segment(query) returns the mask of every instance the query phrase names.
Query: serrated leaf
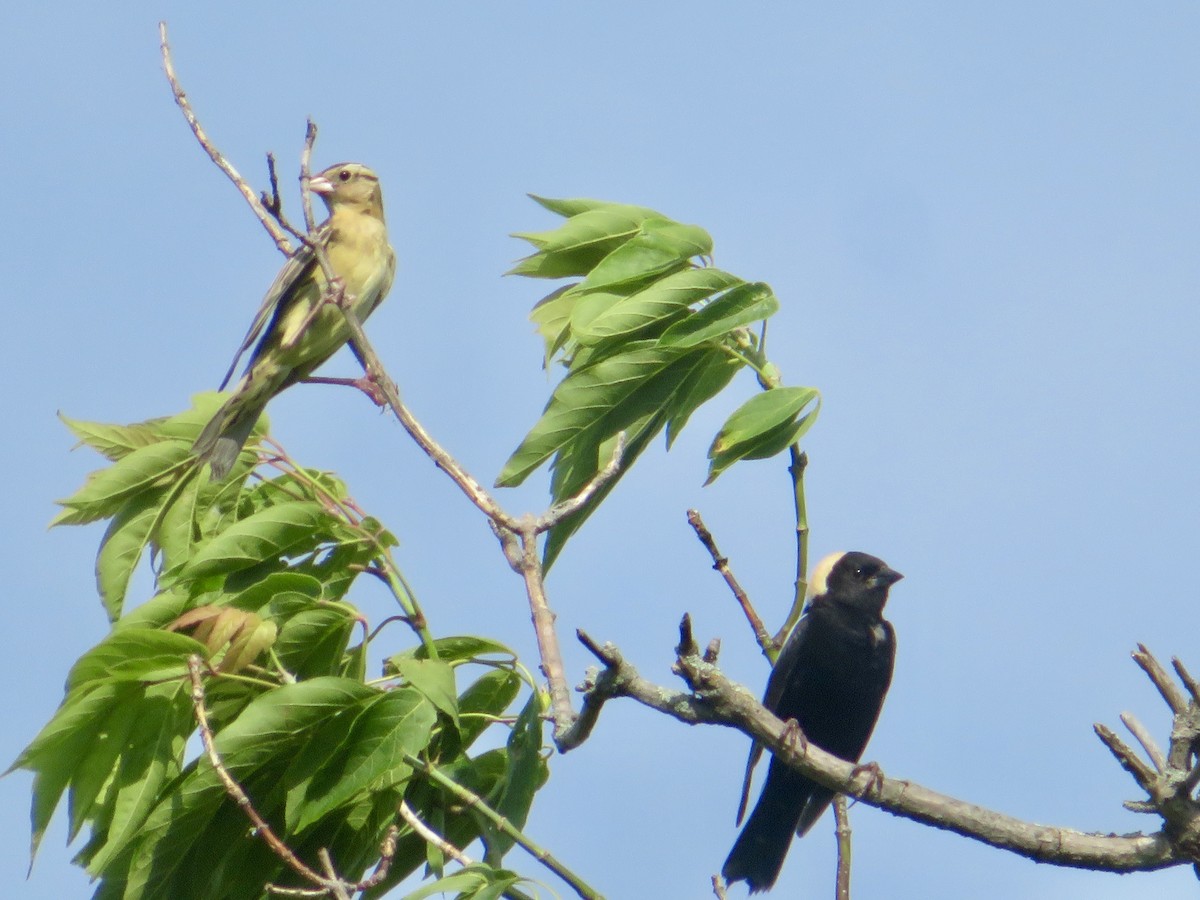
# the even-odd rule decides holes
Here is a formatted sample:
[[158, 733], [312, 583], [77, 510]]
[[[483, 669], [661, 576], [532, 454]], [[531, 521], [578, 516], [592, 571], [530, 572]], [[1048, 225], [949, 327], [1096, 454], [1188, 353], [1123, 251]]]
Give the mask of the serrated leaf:
[[[819, 393], [816, 389], [803, 387], [779, 387], [757, 394], [731, 414], [711, 444], [708, 454], [710, 461], [709, 473], [705, 484], [710, 483], [735, 462], [741, 459], [759, 459], [773, 456], [799, 440], [814, 422], [819, 409]], [[815, 401], [813, 409], [799, 418], [801, 411]]]
[[141, 703], [129, 703], [115, 705], [106, 716], [92, 721], [90, 739], [85, 751], [77, 758], [75, 769], [72, 775], [68, 806], [69, 811], [68, 842], [73, 841], [91, 814], [102, 789], [112, 776], [121, 754], [125, 749], [139, 715]]
[[159, 524], [153, 535], [154, 542], [163, 559], [163, 568], [180, 567], [189, 558], [197, 537], [195, 519], [201, 496], [205, 493], [205, 482], [201, 479], [191, 479], [167, 504], [161, 512]]
[[128, 499], [142, 492], [164, 486], [171, 475], [181, 468], [190, 455], [190, 445], [184, 442], [167, 440], [135, 450], [111, 466], [90, 474], [81, 488], [70, 497], [57, 501], [65, 509], [52, 520], [52, 525], [69, 524], [83, 524], [111, 516], [117, 513]]
[[331, 524], [332, 518], [322, 505], [312, 501], [292, 501], [271, 506], [235, 523], [213, 539], [200, 547], [179, 573], [182, 578], [198, 578], [234, 572], [278, 558], [301, 546], [314, 547]]
[[670, 326], [659, 339], [659, 345], [680, 348], [689, 348], [724, 336], [733, 330], [767, 318], [778, 310], [779, 302], [771, 288], [763, 282], [736, 286], [686, 318]]
[[583, 291], [612, 290], [662, 276], [689, 266], [692, 258], [709, 254], [712, 249], [711, 237], [704, 230], [696, 226], [684, 225], [668, 219], [646, 219], [641, 225], [640, 233], [626, 241], [591, 268], [579, 289]]

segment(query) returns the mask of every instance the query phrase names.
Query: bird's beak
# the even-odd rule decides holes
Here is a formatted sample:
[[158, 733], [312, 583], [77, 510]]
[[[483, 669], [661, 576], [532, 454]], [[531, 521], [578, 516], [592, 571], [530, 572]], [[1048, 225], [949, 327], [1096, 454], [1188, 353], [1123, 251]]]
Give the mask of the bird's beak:
[[323, 196], [330, 194], [334, 191], [334, 185], [329, 179], [321, 175], [309, 177], [308, 185], [308, 189], [313, 193]]
[[885, 566], [871, 578], [875, 586], [889, 587], [904, 577], [901, 573]]

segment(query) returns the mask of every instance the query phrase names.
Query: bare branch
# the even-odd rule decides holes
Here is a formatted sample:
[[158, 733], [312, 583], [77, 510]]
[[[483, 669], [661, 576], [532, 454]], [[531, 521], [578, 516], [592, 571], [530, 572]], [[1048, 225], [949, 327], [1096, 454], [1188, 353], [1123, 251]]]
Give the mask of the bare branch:
[[620, 469], [626, 441], [625, 431], [621, 431], [617, 436], [609, 462], [573, 496], [557, 503], [536, 520], [536, 528], [539, 533], [547, 531], [576, 512], [591, 499], [600, 490], [616, 476]]
[[[1025, 822], [933, 791], [912, 782], [890, 778], [879, 772], [859, 799], [870, 805], [1040, 861], [1065, 866], [1117, 872], [1151, 870], [1177, 865], [1186, 859], [1177, 853], [1166, 833], [1127, 835], [1095, 834]], [[838, 793], [850, 791], [863, 769], [823, 751], [812, 743], [788, 742], [786, 724], [767, 711], [749, 691], [734, 683], [695, 653], [678, 656], [674, 668], [690, 686], [690, 692], [674, 691], [643, 679], [612, 644], [599, 645], [589, 639], [589, 647], [612, 671], [605, 680], [604, 672], [596, 681], [604, 684], [611, 697], [625, 696], [687, 724], [716, 724], [737, 728], [771, 749], [776, 758]]]
[[1178, 658], [1172, 658], [1172, 665], [1177, 675], [1190, 693], [1193, 702], [1200, 704], [1200, 685]]
[[1150, 759], [1157, 771], [1161, 773], [1167, 766], [1166, 758], [1157, 744], [1142, 723], [1129, 713], [1123, 713], [1118, 717], [1139, 743]]
[[165, 72], [176, 102], [198, 142], [210, 158], [232, 182], [250, 206], [281, 252], [290, 256], [293, 251], [292, 245], [276, 220], [264, 205], [258, 196], [227, 159], [212, 143], [195, 114], [176, 74], [168, 41], [166, 22], [159, 22], [161, 54]]
[[1137, 664], [1148, 676], [1175, 715], [1187, 710], [1188, 699], [1171, 679], [1168, 673], [1158, 661], [1147, 649], [1144, 644], [1139, 643], [1132, 657]]
[[256, 810], [250, 799], [229, 773], [216, 751], [212, 731], [208, 720], [201, 668], [204, 662], [197, 654], [188, 657], [188, 665], [192, 686], [192, 702], [203, 745], [209, 760], [228, 794], [255, 826], [254, 833], [261, 836], [275, 854], [287, 865], [304, 879], [323, 888], [331, 887], [325, 878], [298, 859], [292, 851], [275, 833], [271, 827]]
[[687, 519], [713, 560], [713, 567], [724, 579], [743, 611], [765, 656], [772, 662], [777, 654], [778, 648], [728, 564], [728, 559], [720, 553], [713, 537], [697, 510], [690, 508], [687, 512]]

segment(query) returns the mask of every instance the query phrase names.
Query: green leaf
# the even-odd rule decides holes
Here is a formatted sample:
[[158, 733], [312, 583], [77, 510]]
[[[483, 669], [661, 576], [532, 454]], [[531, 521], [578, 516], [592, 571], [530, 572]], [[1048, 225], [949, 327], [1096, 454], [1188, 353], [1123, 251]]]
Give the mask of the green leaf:
[[92, 721], [91, 738], [86, 749], [77, 760], [72, 776], [69, 803], [68, 841], [73, 841], [92, 812], [100, 792], [112, 775], [120, 757], [127, 745], [140, 711], [140, 703], [127, 702], [112, 707], [106, 717]]
[[587, 272], [587, 277], [580, 286], [581, 291], [608, 290], [639, 283], [674, 272], [689, 266], [692, 258], [712, 253], [711, 237], [702, 228], [681, 224], [662, 217], [643, 221], [639, 233], [614, 250]]
[[334, 520], [321, 504], [311, 501], [291, 501], [269, 507], [235, 523], [201, 547], [179, 573], [180, 577], [197, 578], [230, 573], [278, 558], [299, 547], [312, 548], [325, 535]]
[[588, 430], [596, 428], [601, 438], [615, 434], [651, 410], [658, 409], [678, 387], [672, 366], [680, 360], [680, 352], [655, 347], [643, 342], [631, 345], [627, 352], [605, 358], [572, 372], [557, 386], [541, 418], [510, 457], [496, 481], [498, 487], [512, 487], [520, 484], [529, 474]]
[[698, 408], [725, 388], [736, 374], [745, 364], [743, 360], [728, 354], [718, 347], [696, 358], [695, 366], [682, 382], [680, 389], [673, 398], [668, 411], [669, 415], [666, 425], [666, 442], [669, 449], [692, 415]]
[[493, 719], [504, 715], [517, 696], [521, 685], [521, 677], [511, 669], [492, 669], [482, 675], [462, 693], [458, 699], [460, 720], [459, 735], [461, 742], [460, 751], [465, 752], [482, 733], [493, 724]]
[[[758, 459], [772, 457], [800, 439], [812, 425], [819, 410], [819, 393], [815, 388], [799, 387], [779, 387], [757, 394], [731, 414], [713, 441], [708, 452], [710, 467], [706, 484], [710, 483], [735, 462], [741, 459]], [[799, 419], [801, 411], [815, 401], [813, 408]]]
[[316, 604], [309, 600], [302, 601], [303, 608], [296, 610], [294, 604], [286, 604], [291, 607], [286, 613], [281, 598], [271, 605], [273, 614], [283, 621], [275, 645], [275, 651], [285, 668], [299, 678], [304, 679], [333, 674], [338, 672], [352, 633], [355, 621], [353, 611], [345, 606], [334, 604]]
[[507, 273], [546, 278], [555, 278], [586, 274], [610, 253], [626, 241], [638, 234], [642, 223], [653, 212], [636, 207], [612, 205], [577, 213], [556, 230], [533, 233], [517, 233], [512, 236], [528, 241], [539, 251], [522, 260]]
[[201, 507], [201, 498], [205, 493], [206, 485], [202, 479], [191, 479], [173, 499], [169, 500], [161, 515], [157, 530], [153, 535], [154, 541], [163, 558], [163, 568], [180, 567], [190, 556], [199, 536], [195, 521], [197, 512]]
[[59, 418], [78, 440], [80, 444], [96, 450], [109, 459], [115, 461], [122, 458], [135, 450], [157, 443], [162, 439], [156, 426], [163, 420], [157, 420], [129, 425], [117, 425], [72, 419], [60, 412]]
[[130, 579], [148, 544], [167, 492], [157, 490], [139, 495], [124, 505], [111, 520], [101, 542], [95, 565], [97, 588], [110, 621], [113, 622], [120, 618]]
[[145, 699], [138, 706], [136, 731], [122, 754], [110, 790], [113, 796], [111, 818], [101, 840], [92, 848], [87, 864], [88, 873], [98, 876], [138, 838], [142, 825], [166, 782], [179, 774], [186, 738], [195, 725], [189, 686], [181, 682], [176, 685], [159, 685], [148, 690]]
[[668, 328], [659, 339], [660, 345], [679, 348], [688, 348], [724, 336], [735, 329], [768, 318], [778, 310], [779, 303], [771, 288], [763, 282], [736, 286], [693, 314]]
[[[508, 754], [508, 766], [501, 796], [493, 805], [494, 810], [519, 829], [523, 828], [537, 790], [544, 784], [547, 776], [546, 764], [541, 755], [542, 742], [542, 696], [535, 692], [530, 698], [514, 725], [507, 744]], [[485, 827], [487, 850], [487, 861], [495, 867], [516, 841], [490, 824]]]
[[572, 336], [584, 345], [595, 345], [605, 341], [630, 337], [658, 324], [671, 321], [691, 305], [716, 293], [742, 283], [737, 277], [715, 268], [701, 267], [684, 269], [652, 282], [641, 290], [626, 296], [598, 292], [583, 295], [570, 319]]
[[650, 209], [621, 203], [584, 198], [564, 199], [547, 198], [531, 193], [527, 195], [544, 208], [550, 211], [565, 217], [572, 217], [589, 211], [610, 209], [627, 210], [633, 213], [641, 213], [643, 218], [656, 217], [661, 215]]
[[207, 655], [204, 645], [186, 635], [146, 628], [123, 628], [113, 632], [99, 644], [80, 658], [72, 668], [67, 679], [68, 692], [104, 683], [157, 681], [183, 676], [187, 671], [187, 658], [192, 654]]
[[453, 667], [441, 660], [398, 658], [395, 663], [400, 676], [421, 693], [440, 711], [449, 716], [458, 728], [458, 715], [457, 694]]
[[569, 322], [572, 311], [580, 295], [575, 289], [576, 283], [561, 287], [549, 294], [536, 304], [530, 314], [530, 319], [535, 325], [544, 342], [544, 366], [548, 366], [554, 355], [565, 345], [570, 333]]
[[[447, 663], [459, 663], [469, 661], [482, 656], [500, 655], [515, 660], [518, 656], [513, 650], [505, 645], [491, 639], [472, 635], [440, 637], [433, 641], [437, 654], [437, 658]], [[419, 644], [399, 656], [411, 656], [418, 659], [429, 659], [428, 651], [424, 644]]]
[[53, 717], [11, 765], [5, 774], [20, 768], [34, 771], [32, 813], [31, 862], [35, 855], [50, 819], [79, 764], [91, 748], [96, 721], [102, 721], [123, 704], [141, 697], [142, 691], [140, 684], [102, 684], [94, 690], [77, 692], [68, 696]]
[[[217, 889], [231, 879], [240, 882], [269, 879], [278, 866], [278, 859], [259, 841], [246, 841], [247, 820], [228, 797], [222, 783], [205, 754], [160, 800], [145, 822], [136, 847], [128, 858], [128, 872], [105, 873], [107, 877], [127, 878], [124, 895], [127, 899], [164, 897], [181, 898], [231, 894]], [[284, 796], [283, 775], [307, 740], [325, 724], [349, 710], [358, 710], [368, 698], [380, 696], [379, 691], [343, 678], [318, 678], [270, 690], [253, 699], [236, 719], [216, 734], [216, 749], [228, 772], [254, 800], [257, 810], [269, 820], [276, 816]], [[229, 863], [244, 853], [254, 865], [248, 870]], [[243, 882], [237, 895], [246, 895], [247, 887]]]
[[[669, 439], [674, 438], [697, 406], [723, 387], [742, 364], [738, 361], [728, 362], [720, 349], [703, 347], [682, 353], [670, 365], [657, 372], [624, 402], [624, 410], [612, 410], [616, 420], [601, 419], [561, 448], [553, 462], [552, 495], [556, 502], [575, 495], [610, 459], [616, 434], [622, 429], [626, 431], [626, 445], [621, 468], [615, 477], [600, 488], [579, 511], [555, 525], [548, 534], [543, 553], [543, 564], [549, 568], [569, 537], [575, 533], [607, 496], [663, 427], [670, 424]], [[628, 417], [641, 412], [641, 416], [628, 422]], [[601, 409], [597, 413], [602, 416], [608, 411]]]
[[332, 719], [324, 730], [310, 740], [288, 773], [287, 819], [291, 830], [301, 832], [331, 811], [367, 793], [400, 784], [408, 779], [412, 769], [403, 760], [406, 754], [419, 755], [428, 745], [436, 719], [435, 711], [421, 691], [398, 688], [368, 701], [352, 723]]
[[128, 499], [145, 491], [165, 486], [167, 479], [190, 458], [190, 444], [178, 441], [164, 441], [134, 450], [112, 466], [90, 474], [83, 487], [70, 497], [57, 501], [64, 509], [50, 524], [82, 524], [109, 517], [117, 513]]

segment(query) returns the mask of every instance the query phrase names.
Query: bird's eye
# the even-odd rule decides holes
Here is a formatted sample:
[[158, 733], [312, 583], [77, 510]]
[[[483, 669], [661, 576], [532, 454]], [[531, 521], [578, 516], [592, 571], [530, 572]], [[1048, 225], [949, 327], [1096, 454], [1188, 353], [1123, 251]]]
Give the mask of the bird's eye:
[[340, 171], [338, 177], [343, 182], [350, 180], [352, 173], [347, 169]]

